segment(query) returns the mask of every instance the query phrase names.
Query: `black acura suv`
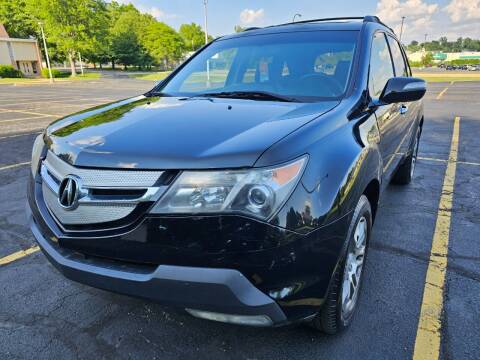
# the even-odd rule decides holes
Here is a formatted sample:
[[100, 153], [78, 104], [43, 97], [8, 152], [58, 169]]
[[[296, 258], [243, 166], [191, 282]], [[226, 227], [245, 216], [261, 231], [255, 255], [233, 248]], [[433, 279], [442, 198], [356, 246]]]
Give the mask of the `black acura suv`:
[[107, 290], [140, 297], [181, 308], [196, 317], [244, 325], [274, 326], [303, 321], [330, 334], [349, 326], [356, 307], [372, 228], [381, 194], [391, 180], [406, 185], [412, 179], [423, 122], [422, 98], [426, 90], [425, 81], [413, 77], [404, 51], [392, 30], [372, 15], [360, 18], [320, 19], [253, 29], [215, 40], [201, 49], [146, 94], [73, 114], [51, 124], [34, 142], [28, 196], [28, 214], [32, 232], [49, 261], [69, 279]]

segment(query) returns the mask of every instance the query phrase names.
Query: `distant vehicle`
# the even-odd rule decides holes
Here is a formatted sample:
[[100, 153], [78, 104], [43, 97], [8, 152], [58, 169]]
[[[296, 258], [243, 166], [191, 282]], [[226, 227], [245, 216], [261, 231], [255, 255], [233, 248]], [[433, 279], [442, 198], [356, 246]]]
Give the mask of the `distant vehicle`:
[[424, 80], [412, 77], [407, 57], [393, 31], [373, 15], [359, 18], [319, 19], [250, 30], [217, 39], [198, 52], [147, 93], [68, 116], [51, 124], [34, 142], [28, 192], [30, 228], [49, 261], [68, 278], [95, 287], [145, 298], [184, 309], [199, 318], [252, 326], [277, 326], [302, 321], [333, 335], [350, 325], [358, 302], [372, 228], [381, 196], [391, 180], [402, 185], [412, 182], [424, 117], [422, 98], [427, 88]]
[[457, 66], [453, 65], [446, 65], [446, 70], [450, 71], [453, 70], [457, 70]]
[[468, 71], [477, 71], [479, 69], [478, 65], [468, 65], [467, 68]]

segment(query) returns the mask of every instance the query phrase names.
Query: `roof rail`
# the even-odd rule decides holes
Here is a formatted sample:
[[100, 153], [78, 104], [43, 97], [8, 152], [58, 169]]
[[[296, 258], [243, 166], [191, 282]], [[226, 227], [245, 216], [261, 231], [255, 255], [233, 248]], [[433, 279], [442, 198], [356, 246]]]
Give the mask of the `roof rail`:
[[243, 32], [255, 30], [261, 29], [261, 27], [249, 27], [244, 29], [241, 31]]
[[363, 22], [374, 22], [382, 25], [386, 27], [393, 32], [395, 31], [390, 27], [381, 21], [378, 16], [365, 15], [363, 19]]
[[382, 25], [386, 27], [392, 31], [393, 33], [393, 29], [389, 27], [380, 20], [377, 16], [367, 15], [366, 16], [360, 17], [341, 17], [323, 18], [304, 20], [277, 25], [276, 26], [295, 24], [300, 24], [318, 22], [328, 21], [345, 20], [363, 20], [364, 23], [371, 22], [377, 23]]

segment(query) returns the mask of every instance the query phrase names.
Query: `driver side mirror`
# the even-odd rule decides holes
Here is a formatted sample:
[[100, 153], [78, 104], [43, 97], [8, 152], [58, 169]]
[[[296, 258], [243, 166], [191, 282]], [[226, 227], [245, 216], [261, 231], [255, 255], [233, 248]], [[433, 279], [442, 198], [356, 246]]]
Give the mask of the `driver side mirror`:
[[384, 104], [388, 104], [404, 102], [409, 102], [419, 100], [423, 97], [426, 91], [426, 83], [423, 79], [410, 77], [396, 77], [389, 79], [379, 99], [380, 102]]

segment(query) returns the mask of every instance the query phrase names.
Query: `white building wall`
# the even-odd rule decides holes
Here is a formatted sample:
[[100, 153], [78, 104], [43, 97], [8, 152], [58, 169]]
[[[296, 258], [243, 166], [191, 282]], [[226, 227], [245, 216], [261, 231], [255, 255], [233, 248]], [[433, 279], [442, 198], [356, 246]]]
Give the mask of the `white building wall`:
[[12, 63], [9, 54], [7, 44], [5, 41], [1, 41], [0, 39], [0, 65], [12, 65]]
[[18, 61], [37, 61], [37, 55], [35, 43], [31, 42], [11, 42], [12, 46], [15, 60]]

